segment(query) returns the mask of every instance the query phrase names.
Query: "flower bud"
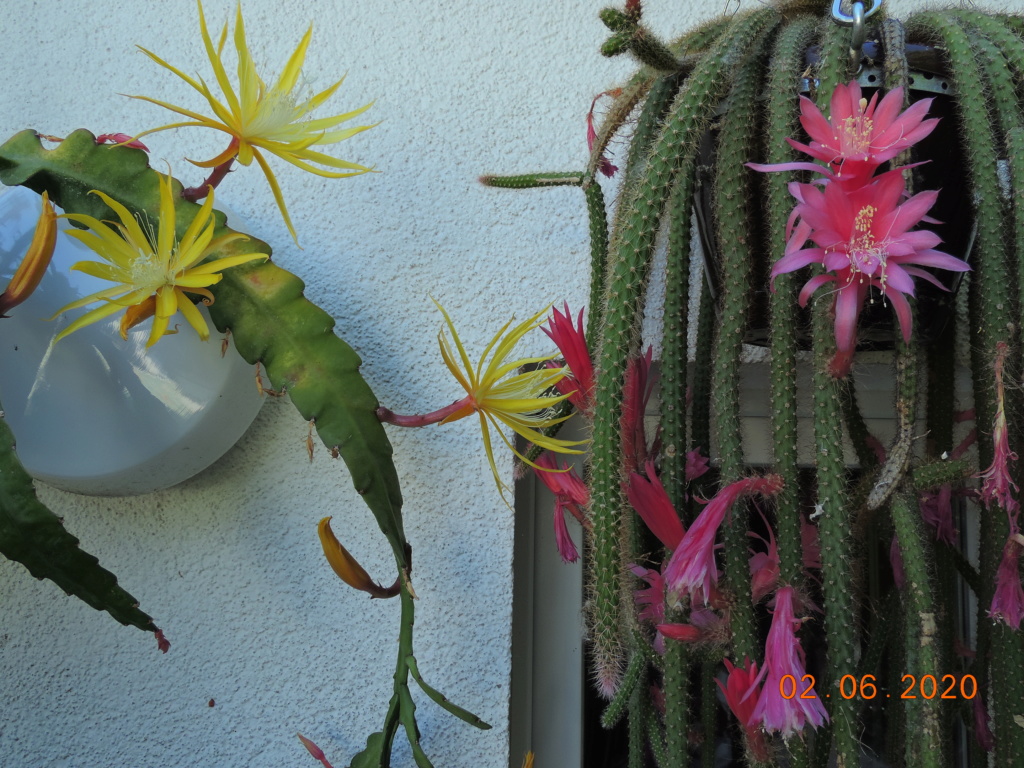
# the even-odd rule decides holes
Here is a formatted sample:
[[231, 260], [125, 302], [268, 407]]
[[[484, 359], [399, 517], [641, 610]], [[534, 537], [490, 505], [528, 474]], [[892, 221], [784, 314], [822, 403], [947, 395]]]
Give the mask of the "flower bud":
[[0, 317], [6, 316], [6, 313], [29, 297], [39, 284], [52, 258], [55, 248], [57, 232], [57, 217], [53, 207], [49, 200], [48, 193], [44, 191], [42, 195], [42, 211], [27, 253], [18, 267], [6, 289], [0, 296]]
[[318, 526], [318, 533], [323, 550], [328, 562], [334, 571], [345, 583], [354, 588], [369, 593], [371, 597], [382, 598], [392, 597], [398, 594], [400, 587], [400, 580], [396, 580], [395, 584], [391, 588], [386, 588], [376, 583], [348, 551], [338, 541], [330, 526], [331, 516], [322, 519]]

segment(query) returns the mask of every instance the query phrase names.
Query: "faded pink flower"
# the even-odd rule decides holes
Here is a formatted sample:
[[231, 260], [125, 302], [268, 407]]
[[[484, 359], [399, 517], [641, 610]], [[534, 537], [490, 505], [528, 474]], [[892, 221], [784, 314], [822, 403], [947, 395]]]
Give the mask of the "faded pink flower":
[[563, 562], [569, 563], [578, 561], [578, 551], [569, 533], [565, 515], [568, 511], [580, 524], [587, 528], [588, 522], [583, 512], [589, 500], [589, 492], [585, 484], [575, 470], [559, 464], [549, 452], [544, 452], [536, 461], [535, 473], [555, 496], [554, 517], [554, 526], [556, 538], [556, 545]]
[[749, 749], [758, 761], [766, 762], [770, 759], [764, 733], [755, 725], [751, 725], [752, 715], [759, 697], [758, 680], [759, 676], [757, 663], [745, 658], [743, 666], [739, 667], [734, 666], [729, 659], [723, 659], [728, 674], [726, 685], [716, 678], [716, 682], [721, 690], [731, 711], [737, 718], [743, 727]]
[[994, 750], [994, 736], [989, 726], [989, 720], [987, 708], [981, 694], [980, 693], [973, 698], [972, 707], [975, 726], [975, 737], [983, 750], [990, 752]]
[[856, 80], [837, 87], [831, 96], [830, 119], [826, 118], [810, 99], [800, 96], [801, 123], [811, 142], [805, 144], [786, 138], [792, 147], [828, 164], [828, 169], [810, 163], [800, 162], [771, 165], [749, 164], [757, 171], [810, 170], [823, 173], [830, 179], [848, 188], [854, 188], [867, 182], [879, 166], [930, 134], [938, 122], [938, 118], [924, 119], [932, 102], [931, 98], [918, 101], [902, 112], [903, 92], [901, 88], [892, 89], [878, 104], [878, 93], [873, 94], [869, 102], [864, 96]]
[[687, 482], [691, 482], [709, 472], [709, 458], [701, 454], [701, 447], [698, 447], [693, 450], [686, 453], [685, 466], [685, 477]]
[[1011, 628], [1019, 631], [1021, 621], [1024, 617], [1024, 590], [1022, 586], [1019, 567], [1020, 554], [1024, 546], [1024, 537], [1015, 529], [1006, 542], [996, 576], [996, 588], [988, 614], [993, 620], [1001, 620]]
[[[772, 528], [767, 525], [769, 538], [765, 543], [767, 548], [765, 552], [756, 552], [749, 558], [749, 565], [751, 576], [751, 588], [753, 601], [757, 603], [770, 594], [778, 587], [780, 575], [780, 561], [777, 544]], [[748, 536], [764, 540], [763, 538], [752, 532], [748, 532]]]
[[[573, 324], [567, 302], [564, 306], [564, 315], [555, 308], [548, 322], [549, 327], [541, 327], [542, 331], [547, 334], [557, 346], [571, 374], [556, 382], [556, 386], [561, 393], [569, 395], [568, 399], [580, 412], [589, 413], [593, 403], [595, 381], [592, 361], [584, 334], [583, 317], [583, 309], [579, 311], [576, 327]], [[561, 366], [553, 361], [548, 361], [547, 368], [560, 368]]]
[[709, 601], [712, 588], [717, 586], [718, 573], [714, 553], [716, 536], [726, 514], [742, 496], [752, 494], [775, 495], [783, 486], [783, 480], [778, 474], [744, 478], [724, 487], [704, 508], [684, 535], [678, 546], [673, 552], [664, 571], [669, 590], [674, 593], [689, 592], [692, 601], [701, 595], [706, 606]]
[[795, 632], [802, 622], [794, 616], [795, 591], [792, 586], [784, 586], [776, 592], [775, 607], [765, 649], [765, 665], [755, 682], [765, 681], [748, 722], [752, 726], [762, 726], [764, 730], [780, 732], [785, 740], [803, 728], [806, 722], [817, 728], [830, 718], [818, 698], [801, 698], [798, 694], [789, 699], [783, 697], [781, 683], [783, 676], [792, 675], [797, 684], [805, 676], [805, 655]]
[[665, 617], [665, 586], [663, 576], [659, 571], [634, 564], [628, 566], [634, 575], [648, 583], [648, 588], [635, 590], [634, 601], [640, 609], [638, 616], [640, 620], [647, 620], [657, 624], [663, 622]]
[[943, 541], [951, 545], [955, 545], [957, 540], [957, 532], [953, 519], [952, 496], [952, 484], [946, 483], [937, 488], [920, 493], [918, 498], [919, 508], [922, 518], [933, 530], [933, 535], [937, 541]]
[[987, 508], [991, 509], [994, 504], [1007, 512], [1013, 526], [1019, 512], [1019, 504], [1011, 492], [1020, 490], [1012, 480], [1009, 465], [1010, 461], [1016, 461], [1019, 456], [1009, 448], [1007, 421], [1005, 411], [1003, 377], [1003, 367], [1010, 348], [1006, 342], [1001, 341], [996, 344], [996, 357], [994, 364], [997, 398], [997, 408], [993, 424], [993, 433], [994, 455], [992, 463], [986, 470], [978, 475], [982, 480], [980, 498]]
[[646, 476], [632, 472], [626, 487], [626, 493], [630, 504], [651, 531], [668, 550], [675, 550], [684, 535], [685, 529], [663, 486], [657, 476], [653, 460], [648, 459], [645, 465]]
[[[618, 97], [621, 93], [621, 89], [614, 89], [600, 93], [594, 97], [586, 118], [587, 130], [587, 138], [588, 150], [592, 152], [597, 135], [594, 126], [594, 113], [596, 106], [598, 100], [604, 96]], [[618, 167], [612, 164], [606, 156], [602, 155], [599, 161], [598, 170], [607, 177], [613, 176], [617, 172]]]
[[[793, 215], [798, 219], [791, 229], [784, 256], [773, 265], [771, 277], [795, 271], [811, 264], [821, 264], [826, 272], [812, 277], [800, 291], [799, 302], [803, 307], [818, 288], [834, 282], [835, 338], [838, 352], [831, 366], [831, 374], [839, 379], [849, 372], [856, 343], [857, 320], [872, 287], [893, 307], [905, 341], [909, 341], [912, 323], [911, 309], [906, 297], [914, 295], [914, 277], [922, 278], [946, 290], [924, 266], [960, 272], [971, 270], [969, 266], [959, 259], [934, 249], [942, 240], [929, 230], [909, 231], [920, 222], [937, 198], [938, 191], [921, 192], [900, 204], [905, 192], [905, 183], [899, 169], [881, 175], [869, 184], [853, 189], [834, 183], [823, 185], [790, 183], [790, 192], [799, 201]], [[815, 247], [803, 247], [812, 240]]]
[[627, 474], [638, 470], [647, 461], [648, 447], [644, 418], [656, 379], [651, 370], [653, 359], [653, 349], [649, 346], [645, 355], [633, 358], [629, 361], [624, 380], [622, 398], [622, 412], [620, 418], [620, 433], [622, 442], [623, 464], [623, 472]]

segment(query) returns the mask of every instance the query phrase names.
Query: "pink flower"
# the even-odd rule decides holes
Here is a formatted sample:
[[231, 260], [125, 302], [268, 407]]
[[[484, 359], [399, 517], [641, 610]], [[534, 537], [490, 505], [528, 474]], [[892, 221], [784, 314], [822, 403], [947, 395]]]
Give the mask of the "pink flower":
[[[754, 553], [749, 560], [749, 565], [751, 576], [751, 588], [753, 602], [758, 603], [778, 587], [780, 575], [780, 561], [777, 544], [771, 526], [767, 525], [769, 538], [766, 543], [767, 551]], [[762, 538], [751, 532], [748, 532], [749, 537]]]
[[791, 146], [813, 157], [828, 163], [835, 178], [845, 185], [858, 186], [870, 178], [878, 167], [930, 134], [938, 122], [937, 118], [924, 120], [933, 99], [919, 100], [902, 113], [903, 88], [892, 89], [877, 105], [877, 92], [868, 100], [864, 98], [857, 82], [852, 80], [847, 86], [837, 86], [831, 97], [829, 121], [809, 98], [801, 96], [801, 123], [811, 140], [808, 146], [788, 138]]
[[765, 650], [765, 666], [758, 677], [757, 682], [764, 678], [764, 684], [748, 722], [750, 726], [760, 725], [767, 731], [778, 731], [787, 739], [809, 722], [815, 729], [830, 718], [818, 698], [801, 698], [798, 694], [790, 698], [783, 698], [782, 678], [791, 674], [795, 680], [794, 687], [798, 687], [805, 674], [805, 660], [804, 653], [795, 632], [802, 622], [794, 617], [794, 605], [795, 593], [793, 587], [785, 586], [776, 593], [775, 608]]
[[1015, 529], [1004, 546], [1002, 558], [997, 570], [995, 593], [988, 614], [993, 620], [1001, 620], [1013, 629], [1019, 630], [1021, 621], [1024, 616], [1024, 589], [1021, 582], [1019, 567], [1020, 554], [1024, 546], [1024, 537]]
[[700, 593], [706, 606], [710, 598], [712, 588], [717, 586], [717, 568], [714, 555], [715, 541], [718, 530], [726, 514], [740, 497], [754, 493], [774, 495], [783, 487], [783, 479], [777, 475], [768, 475], [761, 477], [748, 477], [735, 482], [723, 488], [703, 509], [673, 552], [665, 569], [665, 577], [670, 591], [677, 594], [687, 590], [693, 600]]
[[[549, 321], [549, 328], [541, 327], [558, 347], [571, 374], [555, 383], [561, 394], [569, 394], [568, 400], [580, 411], [588, 414], [592, 407], [594, 392], [594, 370], [584, 333], [582, 308], [577, 316], [577, 326], [573, 325], [568, 304], [564, 304], [564, 315], [555, 309]], [[550, 360], [546, 365], [551, 368], [559, 368], [562, 366]]]
[[727, 643], [731, 637], [728, 620], [710, 609], [702, 608], [691, 611], [689, 624], [679, 623], [663, 623], [657, 624], [658, 633], [666, 638], [688, 643]]
[[653, 460], [648, 459], [645, 466], [647, 478], [635, 472], [631, 473], [625, 490], [630, 504], [651, 531], [668, 550], [675, 550], [686, 531], [663, 486], [657, 476]]
[[112, 143], [133, 148], [141, 149], [149, 153], [148, 147], [140, 141], [134, 140], [131, 135], [123, 133], [99, 134], [95, 140], [96, 144]]
[[957, 538], [957, 531], [953, 521], [952, 498], [952, 484], [946, 483], [933, 490], [920, 493], [918, 499], [920, 512], [923, 520], [931, 526], [937, 541], [944, 541], [951, 545], [955, 545]]
[[996, 358], [994, 363], [997, 397], [997, 408], [993, 425], [994, 456], [992, 464], [983, 472], [978, 475], [983, 481], [980, 493], [980, 498], [989, 510], [994, 505], [1006, 510], [1013, 527], [1019, 511], [1019, 502], [1013, 498], [1011, 490], [1019, 491], [1017, 485], [1012, 481], [1009, 466], [1010, 461], [1016, 461], [1019, 456], [1009, 448], [1008, 433], [1004, 402], [1003, 367], [1010, 347], [1005, 342], [1001, 341], [996, 344]]
[[665, 617], [665, 606], [664, 601], [665, 593], [663, 575], [658, 571], [633, 564], [629, 566], [632, 573], [639, 578], [647, 582], [648, 588], [635, 590], [634, 599], [636, 605], [641, 607], [638, 616], [640, 620], [647, 620], [657, 624], [663, 622]]
[[589, 492], [586, 486], [575, 470], [559, 465], [549, 452], [544, 452], [536, 461], [535, 473], [555, 496], [554, 523], [557, 547], [563, 562], [570, 563], [579, 559], [578, 551], [569, 533], [566, 522], [565, 513], [571, 513], [585, 528], [588, 524], [583, 512], [589, 500]]
[[[621, 93], [621, 89], [615, 89], [603, 92], [594, 97], [586, 118], [587, 130], [587, 138], [588, 150], [592, 152], [597, 135], [594, 126], [594, 113], [598, 99], [604, 96], [618, 97]], [[598, 170], [607, 177], [612, 177], [619, 167], [613, 165], [607, 157], [602, 155], [599, 161]]]
[[[793, 215], [799, 219], [791, 230], [784, 256], [773, 266], [771, 277], [795, 271], [811, 264], [821, 264], [826, 272], [811, 278], [800, 291], [799, 302], [803, 307], [817, 288], [835, 282], [835, 338], [838, 350], [831, 372], [837, 378], [849, 373], [856, 341], [857, 319], [872, 287], [882, 293], [882, 300], [891, 303], [905, 340], [909, 341], [912, 321], [910, 306], [905, 296], [914, 296], [914, 277], [922, 278], [945, 290], [941, 283], [921, 266], [962, 272], [971, 269], [964, 261], [934, 249], [942, 240], [935, 233], [925, 230], [909, 231], [923, 219], [938, 197], [938, 191], [921, 192], [900, 205], [905, 191], [905, 183], [899, 169], [881, 175], [869, 184], [852, 190], [835, 183], [826, 184], [823, 189], [813, 184], [790, 183], [790, 192], [799, 201]], [[809, 240], [815, 242], [815, 247], [804, 247]]]
[[759, 698], [758, 681], [758, 665], [745, 657], [743, 667], [735, 667], [728, 658], [723, 660], [728, 673], [726, 685], [722, 684], [720, 680], [715, 679], [723, 694], [730, 709], [743, 726], [748, 746], [758, 761], [766, 762], [770, 759], [763, 731], [750, 724], [755, 706]]
[[644, 418], [656, 379], [651, 372], [653, 357], [653, 349], [649, 346], [646, 355], [630, 359], [625, 375], [622, 398], [622, 412], [620, 418], [620, 432], [622, 443], [624, 473], [636, 472], [646, 461], [648, 453], [647, 439]]
[[707, 473], [709, 469], [709, 458], [701, 454], [701, 448], [698, 447], [693, 450], [686, 453], [685, 468], [685, 477], [687, 482], [691, 482]]

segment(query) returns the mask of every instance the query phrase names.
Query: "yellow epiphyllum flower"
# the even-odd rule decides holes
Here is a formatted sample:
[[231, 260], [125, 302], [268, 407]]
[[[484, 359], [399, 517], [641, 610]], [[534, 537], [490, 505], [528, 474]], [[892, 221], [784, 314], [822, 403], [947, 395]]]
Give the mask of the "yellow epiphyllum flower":
[[54, 315], [102, 301], [102, 305], [77, 318], [55, 338], [55, 342], [81, 328], [124, 309], [125, 314], [121, 322], [121, 336], [126, 339], [128, 329], [150, 317], [155, 317], [147, 346], [151, 346], [167, 332], [170, 318], [179, 310], [203, 340], [209, 338], [209, 329], [205, 320], [186, 293], [200, 294], [208, 304], [214, 299], [208, 288], [222, 279], [222, 270], [250, 261], [268, 258], [267, 254], [256, 252], [227, 257], [199, 264], [208, 254], [234, 241], [248, 239], [246, 235], [233, 233], [214, 239], [213, 194], [212, 190], [180, 241], [175, 241], [175, 208], [170, 176], [161, 176], [158, 229], [154, 238], [151, 227], [146, 231], [125, 206], [101, 192], [93, 190], [117, 215], [120, 221], [111, 224], [83, 214], [64, 214], [65, 218], [85, 226], [86, 230], [69, 230], [68, 234], [84, 243], [106, 261], [80, 261], [71, 268], [118, 284], [67, 304]]
[[[542, 469], [522, 455], [505, 435], [502, 425], [509, 427], [516, 433], [537, 446], [557, 453], [578, 454], [583, 452], [573, 447], [586, 442], [564, 440], [544, 435], [540, 430], [563, 421], [569, 417], [554, 418], [551, 408], [567, 398], [567, 394], [547, 394], [569, 371], [564, 367], [544, 367], [555, 355], [507, 361], [518, 342], [529, 332], [542, 324], [547, 313], [547, 308], [511, 329], [513, 319], [500, 329], [485, 349], [478, 364], [473, 366], [449, 316], [442, 306], [435, 301], [444, 318], [457, 352], [457, 358], [443, 330], [438, 335], [441, 352], [446, 366], [467, 393], [459, 408], [448, 415], [441, 423], [447, 423], [477, 412], [479, 416], [488, 460], [497, 485], [503, 496], [506, 488], [502, 482], [495, 463], [491, 439], [491, 425], [512, 452], [530, 466]], [[533, 369], [520, 372], [524, 366]]]
[[[290, 233], [298, 241], [279, 186], [261, 150], [269, 152], [303, 170], [328, 178], [342, 178], [368, 172], [372, 169], [313, 150], [313, 146], [337, 143], [374, 126], [359, 126], [337, 130], [338, 125], [357, 116], [372, 106], [372, 102], [352, 111], [329, 117], [310, 119], [309, 115], [332, 96], [342, 83], [344, 78], [317, 94], [307, 96], [298, 82], [312, 33], [312, 24], [290, 58], [275, 85], [269, 88], [257, 72], [247, 44], [240, 3], [237, 9], [233, 40], [237, 53], [238, 90], [230, 82], [221, 56], [229, 30], [226, 22], [216, 47], [208, 31], [202, 5], [198, 1], [200, 28], [205, 48], [225, 101], [218, 100], [202, 78], [194, 79], [140, 45], [140, 50], [161, 66], [171, 71], [204, 96], [215, 116], [209, 117], [166, 102], [143, 96], [132, 96], [169, 109], [191, 119], [166, 125], [140, 133], [135, 138], [167, 129], [188, 126], [202, 126], [222, 131], [232, 137], [227, 150], [209, 160], [193, 164], [206, 168], [218, 167], [235, 159], [247, 167], [255, 159], [265, 174]], [[340, 170], [328, 170], [314, 166], [310, 162]]]

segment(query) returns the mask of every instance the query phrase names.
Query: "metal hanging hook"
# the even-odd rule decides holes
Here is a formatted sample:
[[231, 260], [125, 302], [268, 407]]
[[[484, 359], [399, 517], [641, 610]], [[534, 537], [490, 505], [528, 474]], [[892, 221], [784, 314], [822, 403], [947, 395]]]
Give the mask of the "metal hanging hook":
[[877, 11], [881, 6], [883, 0], [871, 0], [871, 8], [865, 12], [864, 3], [859, 0], [853, 3], [851, 16], [846, 14], [842, 11], [842, 0], [833, 0], [832, 11], [832, 17], [837, 24], [852, 27], [850, 51], [851, 68], [855, 71], [859, 70], [863, 43], [866, 38], [865, 20]]

